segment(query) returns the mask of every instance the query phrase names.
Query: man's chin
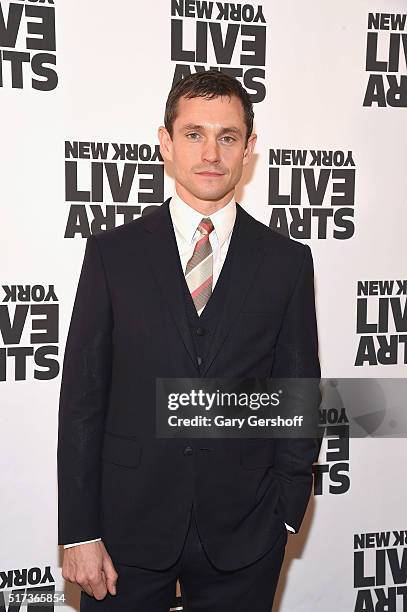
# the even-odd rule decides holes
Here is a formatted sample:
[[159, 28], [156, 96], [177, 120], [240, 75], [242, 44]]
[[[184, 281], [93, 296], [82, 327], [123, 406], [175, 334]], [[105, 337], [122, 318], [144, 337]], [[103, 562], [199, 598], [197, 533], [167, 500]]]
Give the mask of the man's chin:
[[230, 190], [230, 188], [225, 190], [213, 190], [209, 189], [203, 190], [197, 190], [193, 193], [194, 197], [203, 201], [208, 201], [215, 202], [219, 201], [226, 196], [226, 195]]

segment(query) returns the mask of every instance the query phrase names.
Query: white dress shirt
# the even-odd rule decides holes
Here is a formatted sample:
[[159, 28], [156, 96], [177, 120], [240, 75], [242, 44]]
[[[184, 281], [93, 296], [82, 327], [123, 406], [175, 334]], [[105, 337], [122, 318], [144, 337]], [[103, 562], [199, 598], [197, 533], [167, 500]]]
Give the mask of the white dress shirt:
[[[170, 201], [169, 208], [183, 271], [185, 273], [187, 263], [193, 254], [196, 243], [202, 236], [198, 229], [198, 225], [204, 217], [209, 217], [213, 224], [214, 228], [209, 235], [209, 240], [212, 248], [213, 272], [212, 290], [218, 279], [227, 254], [231, 236], [236, 217], [236, 203], [234, 197], [223, 207], [210, 215], [205, 215], [199, 212], [183, 201], [175, 191]], [[202, 314], [203, 308], [198, 311], [198, 315]]]
[[[215, 229], [208, 235], [212, 249], [213, 265], [213, 278], [212, 287], [213, 289], [218, 279], [227, 254], [236, 217], [236, 202], [234, 197], [223, 207], [210, 215], [205, 215], [199, 212], [183, 201], [175, 190], [169, 204], [170, 217], [172, 221], [182, 268], [184, 272], [187, 264], [193, 253], [195, 245], [201, 236], [198, 226], [203, 217], [209, 217]], [[77, 545], [101, 540], [101, 537], [96, 539], [64, 545], [64, 549]], [[296, 532], [293, 528], [286, 524], [288, 531]], [[203, 308], [198, 311], [198, 315], [202, 314]]]

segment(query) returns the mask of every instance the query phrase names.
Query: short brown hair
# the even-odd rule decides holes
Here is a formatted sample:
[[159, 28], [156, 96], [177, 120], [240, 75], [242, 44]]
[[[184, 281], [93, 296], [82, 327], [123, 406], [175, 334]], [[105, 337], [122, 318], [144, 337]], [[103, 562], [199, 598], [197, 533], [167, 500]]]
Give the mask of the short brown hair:
[[253, 105], [246, 90], [237, 79], [217, 70], [209, 70], [209, 71], [194, 73], [186, 77], [175, 83], [169, 93], [165, 107], [164, 124], [171, 137], [173, 134], [173, 124], [177, 115], [177, 106], [178, 100], [182, 97], [188, 98], [203, 97], [209, 99], [215, 98], [219, 96], [230, 96], [234, 95], [239, 98], [242, 104], [244, 112], [244, 119], [246, 127], [246, 143], [253, 130], [253, 122], [254, 116]]

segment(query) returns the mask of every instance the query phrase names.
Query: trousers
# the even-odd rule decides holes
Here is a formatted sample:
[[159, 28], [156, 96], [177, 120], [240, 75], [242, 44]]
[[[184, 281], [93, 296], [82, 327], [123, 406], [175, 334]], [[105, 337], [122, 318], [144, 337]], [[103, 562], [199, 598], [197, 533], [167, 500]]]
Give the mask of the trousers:
[[174, 603], [176, 584], [178, 579], [181, 587], [184, 612], [271, 612], [276, 588], [284, 556], [287, 539], [287, 531], [284, 525], [274, 545], [261, 557], [251, 564], [236, 570], [226, 571], [217, 569], [210, 561], [205, 551], [198, 532], [193, 506], [186, 538], [179, 558], [171, 567], [164, 570], [154, 570], [120, 564], [112, 560], [118, 574], [115, 596], [108, 592], [104, 599], [98, 600], [81, 590], [80, 612], [168, 612]]

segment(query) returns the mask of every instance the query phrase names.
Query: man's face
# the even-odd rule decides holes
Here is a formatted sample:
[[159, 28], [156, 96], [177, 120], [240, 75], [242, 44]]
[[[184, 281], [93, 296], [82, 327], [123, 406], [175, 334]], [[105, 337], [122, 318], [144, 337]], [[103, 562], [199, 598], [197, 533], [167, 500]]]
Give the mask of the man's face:
[[173, 134], [171, 138], [166, 129], [161, 126], [159, 133], [162, 154], [165, 159], [172, 162], [178, 194], [191, 198], [195, 201], [218, 202], [234, 192], [235, 186], [241, 178], [242, 170], [252, 156], [256, 135], [252, 134], [246, 146], [246, 128], [242, 103], [237, 96], [223, 96], [211, 99], [199, 97], [188, 99], [183, 97], [178, 100], [177, 116], [173, 124]]

